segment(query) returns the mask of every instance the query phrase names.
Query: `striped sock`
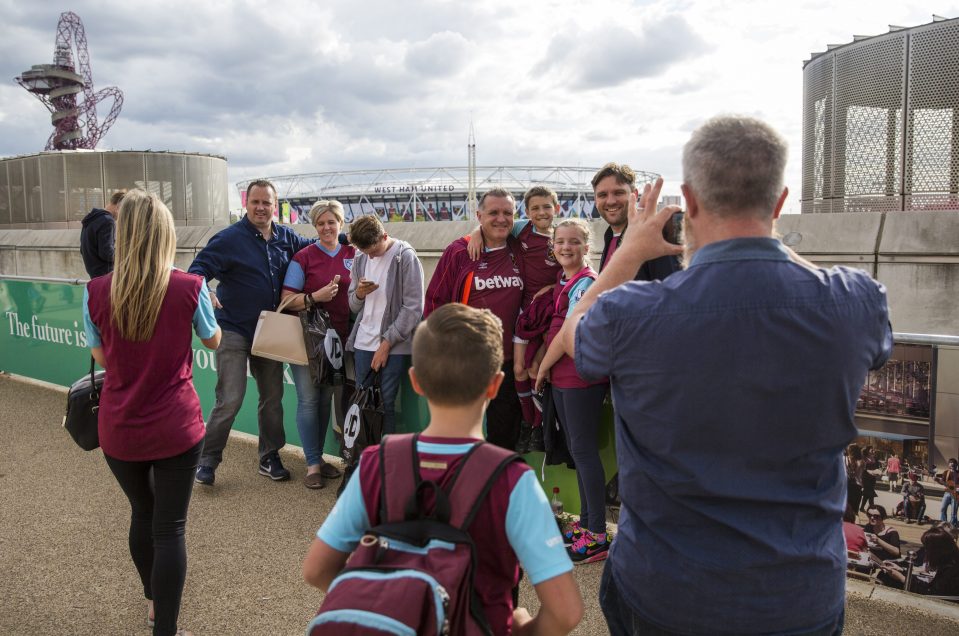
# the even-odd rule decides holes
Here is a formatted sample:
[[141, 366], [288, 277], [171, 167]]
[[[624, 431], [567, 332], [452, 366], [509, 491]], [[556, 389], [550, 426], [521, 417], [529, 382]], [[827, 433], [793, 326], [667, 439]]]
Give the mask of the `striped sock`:
[[535, 408], [532, 401], [531, 393], [532, 385], [530, 379], [524, 380], [516, 380], [515, 383], [516, 392], [520, 402], [523, 420], [528, 423], [532, 424], [534, 418]]

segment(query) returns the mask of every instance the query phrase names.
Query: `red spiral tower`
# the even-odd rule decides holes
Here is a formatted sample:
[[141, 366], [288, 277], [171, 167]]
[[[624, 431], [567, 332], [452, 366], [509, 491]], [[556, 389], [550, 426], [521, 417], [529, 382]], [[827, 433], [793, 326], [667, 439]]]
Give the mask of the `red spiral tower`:
[[[34, 65], [15, 79], [20, 85], [39, 99], [51, 113], [51, 119], [54, 129], [46, 145], [46, 150], [93, 149], [116, 120], [122, 107], [123, 95], [119, 88], [110, 87], [94, 92], [91, 67], [84, 27], [80, 17], [72, 12], [63, 12], [58, 23], [53, 64]], [[98, 121], [97, 104], [112, 97], [112, 105], [108, 115], [102, 122]]]

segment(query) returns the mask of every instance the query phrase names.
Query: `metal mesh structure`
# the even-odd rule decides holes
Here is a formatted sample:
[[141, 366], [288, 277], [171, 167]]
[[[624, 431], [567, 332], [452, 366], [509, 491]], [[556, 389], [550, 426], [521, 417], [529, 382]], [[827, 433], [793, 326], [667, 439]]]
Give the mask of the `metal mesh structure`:
[[171, 211], [178, 225], [202, 225], [229, 220], [226, 159], [215, 156], [178, 153], [136, 152], [60, 151], [0, 160], [0, 228], [55, 228], [78, 227], [81, 220], [94, 207], [101, 207], [113, 192], [123, 189], [138, 188], [157, 194]]
[[959, 209], [959, 32], [959, 20], [939, 20], [909, 30], [893, 26], [888, 34], [866, 38], [814, 55], [804, 66], [803, 160], [802, 213]]

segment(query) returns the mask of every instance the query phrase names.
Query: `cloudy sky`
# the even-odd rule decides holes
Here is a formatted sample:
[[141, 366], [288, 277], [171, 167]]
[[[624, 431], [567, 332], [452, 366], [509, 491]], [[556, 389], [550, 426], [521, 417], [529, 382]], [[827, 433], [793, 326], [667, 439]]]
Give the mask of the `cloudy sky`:
[[[465, 165], [469, 121], [474, 120], [479, 165], [597, 166], [613, 159], [666, 176], [666, 193], [678, 193], [681, 147], [702, 120], [725, 111], [751, 114], [771, 122], [790, 142], [788, 211], [799, 212], [801, 164], [802, 61], [831, 43], [849, 43], [854, 35], [884, 34], [890, 24], [913, 26], [931, 21], [931, 14], [959, 17], [959, 2], [907, 3], [889, 1], [657, 0], [551, 0], [466, 2], [462, 0], [271, 0], [71, 1], [65, 4], [0, 0], [5, 25], [0, 44], [0, 157], [41, 151], [51, 130], [47, 111], [12, 79], [35, 63], [50, 63], [59, 12], [72, 9], [85, 23], [96, 87], [120, 86], [126, 99], [119, 120], [101, 142], [101, 148], [186, 150], [227, 156], [231, 183], [258, 176], [366, 168]], [[240, 205], [233, 186], [230, 204]]]

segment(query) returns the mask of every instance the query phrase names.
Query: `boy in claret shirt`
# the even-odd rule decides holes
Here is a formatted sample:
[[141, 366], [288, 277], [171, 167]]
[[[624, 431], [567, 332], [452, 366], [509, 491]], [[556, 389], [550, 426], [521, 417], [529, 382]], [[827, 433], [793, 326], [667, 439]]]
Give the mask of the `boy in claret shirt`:
[[[548, 186], [534, 186], [525, 193], [524, 200], [527, 218], [515, 221], [510, 235], [519, 241], [519, 256], [523, 263], [524, 289], [521, 311], [526, 311], [537, 296], [552, 289], [561, 270], [553, 254], [552, 241], [552, 226], [556, 215], [562, 211], [557, 194]], [[544, 450], [542, 425], [533, 404], [531, 391], [532, 379], [535, 375], [535, 367], [542, 358], [544, 351], [527, 350], [530, 341], [513, 335], [513, 363], [516, 391], [522, 409], [523, 419], [516, 451], [520, 453]], [[480, 227], [471, 232], [468, 250], [473, 261], [479, 259], [482, 246]]]
[[[493, 634], [568, 634], [583, 616], [582, 600], [548, 502], [533, 470], [516, 460], [496, 477], [468, 531], [475, 543], [477, 566], [474, 586]], [[442, 306], [417, 328], [413, 342], [413, 366], [409, 372], [413, 389], [428, 400], [431, 422], [416, 440], [422, 480], [433, 480], [445, 489], [456, 474], [460, 462], [474, 445], [481, 442], [486, 404], [496, 395], [503, 380], [502, 324], [491, 312], [455, 303]], [[359, 467], [319, 531], [303, 563], [305, 581], [326, 591], [367, 529], [379, 524], [381, 481], [378, 447], [369, 447], [361, 455]], [[525, 569], [541, 604], [538, 616], [532, 618], [526, 609], [513, 607], [512, 592], [519, 580], [519, 565]]]

